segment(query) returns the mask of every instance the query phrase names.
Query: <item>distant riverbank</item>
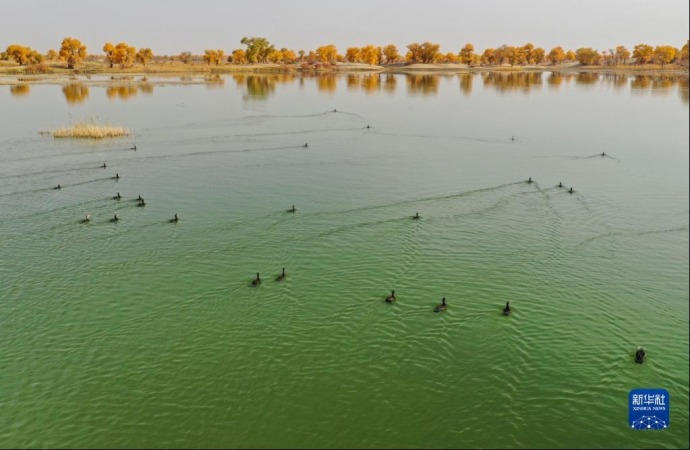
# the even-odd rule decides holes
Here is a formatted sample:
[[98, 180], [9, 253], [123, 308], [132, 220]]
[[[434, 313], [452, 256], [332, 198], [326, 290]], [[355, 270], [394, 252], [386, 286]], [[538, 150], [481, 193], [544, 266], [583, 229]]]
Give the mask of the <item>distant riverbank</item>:
[[250, 64], [242, 65], [226, 64], [219, 65], [172, 63], [142, 65], [126, 68], [110, 68], [98, 63], [86, 63], [74, 69], [66, 69], [63, 64], [48, 65], [38, 72], [30, 67], [13, 64], [0, 64], [0, 85], [31, 83], [49, 83], [68, 77], [79, 75], [110, 76], [114, 79], [121, 79], [126, 76], [171, 75], [258, 74], [335, 73], [354, 72], [407, 73], [411, 74], [440, 73], [533, 72], [583, 72], [641, 74], [688, 74], [688, 67], [670, 64], [665, 66], [647, 65], [584, 66], [576, 62], [553, 65], [513, 66], [506, 65], [498, 66], [470, 66], [454, 63], [420, 64], [405, 64], [373, 65], [357, 63], [318, 64]]

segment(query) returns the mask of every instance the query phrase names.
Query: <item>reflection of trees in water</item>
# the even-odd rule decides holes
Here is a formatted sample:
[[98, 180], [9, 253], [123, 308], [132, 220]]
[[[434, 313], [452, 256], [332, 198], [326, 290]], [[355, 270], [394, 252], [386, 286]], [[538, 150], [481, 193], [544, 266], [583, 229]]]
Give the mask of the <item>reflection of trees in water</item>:
[[348, 90], [358, 90], [360, 86], [360, 75], [358, 74], [348, 74], [346, 77], [346, 83]]
[[247, 92], [243, 97], [244, 100], [266, 100], [270, 94], [274, 92], [276, 83], [276, 79], [272, 77], [264, 76], [248, 75], [245, 80], [245, 84]]
[[548, 85], [553, 88], [558, 88], [564, 83], [570, 83], [575, 77], [575, 75], [568, 73], [550, 72], [546, 80]]
[[127, 100], [132, 97], [136, 96], [138, 93], [138, 89], [137, 85], [133, 84], [123, 84], [121, 85], [111, 85], [106, 88], [106, 94], [109, 99], [113, 99], [118, 98], [122, 100]]
[[684, 75], [672, 75], [665, 74], [661, 75], [635, 75], [630, 85], [632, 93], [638, 95], [650, 94], [655, 95], [668, 95], [673, 87], [677, 88], [680, 96], [683, 103], [688, 103], [688, 77]]
[[393, 74], [386, 74], [385, 77], [383, 85], [383, 90], [388, 93], [394, 93], [396, 89], [397, 83], [397, 79], [395, 75]]
[[17, 85], [11, 85], [10, 88], [10, 92], [12, 96], [16, 96], [19, 97], [28, 95], [30, 92], [30, 86], [27, 84], [19, 84]]
[[153, 88], [154, 88], [153, 84], [152, 84], [148, 82], [141, 82], [139, 85], [139, 89], [142, 93], [146, 94], [150, 94], [149, 95], [153, 93]]
[[334, 74], [329, 74], [326, 73], [317, 75], [316, 82], [318, 91], [322, 92], [333, 93], [336, 91], [337, 85], [337, 76]]
[[275, 90], [277, 83], [289, 83], [293, 82], [295, 78], [293, 74], [289, 73], [284, 74], [256, 75], [251, 74], [247, 75], [243, 74], [239, 74], [233, 75], [233, 79], [238, 87], [244, 87], [246, 92], [243, 96], [243, 101], [260, 100], [266, 100]]
[[224, 87], [225, 82], [225, 78], [223, 77], [219, 74], [212, 74], [204, 77], [204, 81], [205, 83], [208, 88], [220, 88]]
[[376, 92], [380, 89], [380, 73], [371, 73], [363, 75], [362, 83], [362, 87], [365, 92], [369, 94]]
[[408, 93], [413, 94], [417, 94], [428, 95], [437, 94], [439, 83], [439, 75], [427, 75], [407, 74], [406, 77]]
[[599, 74], [591, 72], [581, 72], [577, 74], [576, 80], [576, 84], [584, 86], [587, 86], [595, 84], [599, 81]]
[[460, 85], [460, 90], [466, 95], [470, 95], [472, 90], [473, 80], [474, 75], [470, 74], [461, 74], [459, 75]]
[[611, 85], [616, 89], [620, 89], [624, 87], [628, 84], [628, 75], [619, 73], [605, 73], [601, 75], [603, 81]]
[[688, 77], [680, 77], [678, 80], [678, 86], [679, 94], [683, 103], [688, 104], [689, 100], [689, 81]]
[[483, 79], [484, 87], [491, 87], [501, 92], [506, 92], [520, 90], [528, 92], [534, 87], [539, 88], [542, 84], [542, 72], [490, 72], [483, 75]]
[[70, 83], [63, 86], [62, 90], [66, 100], [70, 104], [76, 104], [84, 102], [89, 95], [89, 87], [82, 83]]

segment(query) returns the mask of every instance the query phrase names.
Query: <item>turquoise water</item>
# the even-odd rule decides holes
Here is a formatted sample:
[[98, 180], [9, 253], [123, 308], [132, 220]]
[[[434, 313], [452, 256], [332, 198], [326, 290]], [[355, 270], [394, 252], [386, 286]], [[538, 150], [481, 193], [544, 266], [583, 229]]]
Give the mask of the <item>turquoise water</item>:
[[[571, 447], [688, 448], [688, 77], [644, 77], [475, 74], [438, 76], [372, 75], [156, 78], [113, 85], [95, 78], [62, 85], [0, 86], [0, 412], [0, 447]], [[671, 395], [670, 427], [662, 432], [628, 429], [628, 392], [633, 388], [665, 388]], [[118, 123], [132, 129], [131, 137], [101, 142], [55, 140], [38, 132], [86, 118]], [[635, 365], [633, 355], [640, 345], [647, 351], [646, 363]], [[398, 301], [389, 305], [382, 300], [394, 288]], [[513, 313], [507, 318], [500, 311], [509, 299]], [[449, 310], [432, 312], [443, 296]], [[257, 289], [249, 286], [258, 271], [263, 281]], [[146, 199], [146, 207], [136, 207], [138, 194]], [[274, 281], [284, 266], [287, 280]]]

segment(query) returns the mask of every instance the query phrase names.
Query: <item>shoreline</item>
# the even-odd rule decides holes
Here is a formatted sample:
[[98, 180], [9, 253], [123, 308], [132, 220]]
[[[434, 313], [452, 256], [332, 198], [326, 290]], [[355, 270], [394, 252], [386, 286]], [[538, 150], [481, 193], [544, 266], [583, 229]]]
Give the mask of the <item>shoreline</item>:
[[[22, 73], [26, 67], [21, 66], [7, 67], [0, 66], [0, 85], [45, 84], [64, 84], [72, 82], [88, 82], [93, 85], [107, 85], [126, 82], [146, 82], [147, 77], [172, 77], [189, 78], [169, 82], [156, 80], [156, 84], [205, 84], [217, 82], [220, 75], [273, 75], [306, 76], [353, 73], [357, 74], [370, 73], [421, 75], [473, 74], [480, 73], [554, 73], [573, 74], [585, 72], [607, 74], [619, 74], [632, 76], [643, 75], [661, 76], [666, 75], [679, 75], [690, 76], [688, 67], [671, 66], [667, 68], [653, 67], [625, 67], [583, 66], [576, 63], [553, 66], [509, 66], [471, 67], [461, 64], [398, 64], [381, 66], [351, 63], [340, 64], [330, 67], [315, 65], [306, 68], [293, 65], [262, 64], [237, 66], [229, 65], [215, 67], [196, 65], [176, 65], [172, 66], [160, 65], [122, 69], [99, 68], [89, 67], [72, 70], [63, 68], [51, 68], [51, 72], [38, 74]], [[91, 76], [104, 78], [97, 80], [91, 80]]]

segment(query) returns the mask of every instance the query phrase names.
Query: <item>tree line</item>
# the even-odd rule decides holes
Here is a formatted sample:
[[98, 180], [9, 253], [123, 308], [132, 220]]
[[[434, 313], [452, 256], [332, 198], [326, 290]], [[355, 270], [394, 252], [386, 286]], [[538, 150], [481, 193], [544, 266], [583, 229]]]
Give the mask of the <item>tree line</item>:
[[177, 61], [187, 64], [199, 62], [217, 66], [223, 63], [240, 64], [270, 63], [277, 64], [310, 64], [360, 63], [376, 65], [405, 63], [410, 64], [459, 63], [471, 66], [498, 66], [503, 65], [518, 66], [551, 64], [555, 65], [567, 62], [578, 62], [584, 65], [658, 64], [662, 66], [673, 63], [688, 65], [688, 41], [680, 49], [670, 45], [659, 45], [637, 44], [631, 51], [623, 45], [601, 51], [591, 48], [579, 48], [575, 50], [566, 50], [560, 46], [554, 47], [547, 53], [544, 49], [529, 43], [522, 46], [503, 46], [486, 49], [480, 53], [475, 51], [473, 44], [468, 43], [457, 52], [442, 53], [439, 44], [429, 42], [419, 43], [415, 42], [407, 45], [405, 55], [401, 54], [395, 45], [354, 47], [347, 48], [344, 54], [339, 53], [335, 45], [328, 44], [309, 51], [277, 48], [264, 37], [245, 37], [239, 42], [246, 47], [235, 49], [226, 58], [225, 51], [218, 49], [207, 49], [203, 55], [194, 55], [190, 52], [183, 52], [174, 56], [155, 56], [150, 48], [137, 49], [122, 41], [115, 45], [107, 41], [102, 48], [104, 55], [88, 55], [86, 46], [77, 39], [68, 36], [62, 42], [59, 50], [51, 49], [44, 55], [26, 46], [11, 44], [0, 55], [0, 60], [12, 60], [21, 65], [40, 66], [46, 61], [64, 61], [69, 69], [88, 58], [103, 61], [113, 68], [116, 64], [122, 69], [141, 63], [145, 66], [151, 59], [156, 62]]

